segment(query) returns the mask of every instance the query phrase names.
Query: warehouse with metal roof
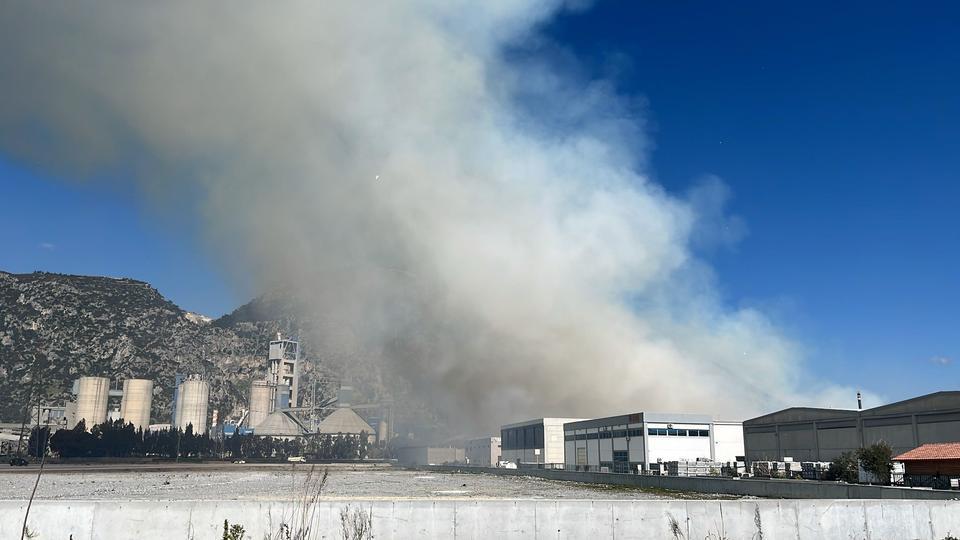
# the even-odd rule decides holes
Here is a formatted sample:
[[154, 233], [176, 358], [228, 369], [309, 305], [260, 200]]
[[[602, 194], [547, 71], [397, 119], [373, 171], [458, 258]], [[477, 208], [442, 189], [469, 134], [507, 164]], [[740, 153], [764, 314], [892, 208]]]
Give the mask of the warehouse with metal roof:
[[831, 461], [841, 454], [883, 441], [891, 446], [896, 456], [928, 443], [960, 442], [960, 391], [942, 391], [869, 409], [857, 410], [793, 407], [744, 421], [744, 442], [747, 461], [781, 461], [788, 457], [798, 461]]

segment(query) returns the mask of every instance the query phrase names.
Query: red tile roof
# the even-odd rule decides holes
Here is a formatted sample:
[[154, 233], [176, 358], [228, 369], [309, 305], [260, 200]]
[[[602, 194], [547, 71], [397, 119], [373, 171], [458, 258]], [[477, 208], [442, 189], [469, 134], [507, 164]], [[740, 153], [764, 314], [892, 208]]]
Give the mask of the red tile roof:
[[960, 442], [952, 442], [950, 443], [936, 443], [926, 444], [902, 454], [893, 458], [893, 461], [935, 460], [960, 460]]

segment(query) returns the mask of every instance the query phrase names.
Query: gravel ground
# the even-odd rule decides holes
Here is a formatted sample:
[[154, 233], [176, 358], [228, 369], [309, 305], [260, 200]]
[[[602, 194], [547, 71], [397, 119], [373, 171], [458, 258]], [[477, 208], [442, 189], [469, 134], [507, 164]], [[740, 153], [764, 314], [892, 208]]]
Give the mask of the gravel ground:
[[[298, 466], [296, 470], [262, 470], [162, 472], [148, 471], [120, 472], [58, 473], [44, 474], [36, 496], [40, 499], [223, 500], [298, 499], [307, 485], [317, 480], [308, 478], [307, 467]], [[429, 473], [391, 469], [383, 470], [350, 470], [331, 468], [323, 498], [468, 498], [619, 499], [663, 499], [678, 498], [677, 494], [652, 493], [637, 489], [555, 481], [526, 477], [498, 476], [479, 474]], [[0, 477], [4, 484], [0, 498], [25, 499], [32, 489], [35, 475], [17, 474]]]

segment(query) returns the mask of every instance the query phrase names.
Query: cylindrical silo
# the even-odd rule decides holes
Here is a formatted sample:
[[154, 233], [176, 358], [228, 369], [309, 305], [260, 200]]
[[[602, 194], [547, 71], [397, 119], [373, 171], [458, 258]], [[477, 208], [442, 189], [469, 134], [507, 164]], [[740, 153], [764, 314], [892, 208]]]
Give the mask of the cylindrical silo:
[[263, 380], [254, 380], [251, 385], [250, 397], [249, 404], [248, 427], [254, 428], [268, 416], [272, 410], [273, 400], [272, 394], [273, 386], [269, 381]]
[[176, 427], [185, 430], [188, 425], [192, 424], [194, 433], [200, 434], [205, 432], [207, 428], [207, 412], [209, 396], [209, 384], [205, 381], [198, 377], [190, 377], [182, 382], [179, 388], [176, 409]]
[[81, 377], [78, 381], [76, 403], [75, 424], [84, 419], [87, 430], [94, 426], [106, 422], [110, 382], [108, 378], [100, 377]]
[[126, 379], [123, 384], [123, 395], [121, 403], [120, 415], [126, 423], [132, 423], [135, 428], [147, 429], [150, 423], [150, 419], [152, 402], [153, 381], [144, 379]]
[[388, 425], [385, 419], [381, 419], [378, 424], [377, 437], [379, 443], [385, 443], [389, 442]]

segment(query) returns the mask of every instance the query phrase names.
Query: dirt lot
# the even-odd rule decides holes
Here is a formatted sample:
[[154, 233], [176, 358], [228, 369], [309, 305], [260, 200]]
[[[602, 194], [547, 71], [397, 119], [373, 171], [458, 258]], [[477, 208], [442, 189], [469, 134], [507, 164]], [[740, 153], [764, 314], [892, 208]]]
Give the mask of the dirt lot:
[[[84, 472], [48, 470], [44, 472], [37, 494], [40, 499], [220, 500], [297, 499], [307, 488], [309, 466], [288, 467], [267, 469], [239, 467], [235, 470], [195, 470], [173, 471], [129, 470]], [[328, 482], [322, 492], [325, 498], [484, 498], [605, 499], [657, 499], [676, 498], [675, 494], [651, 493], [636, 489], [615, 488], [608, 486], [553, 481], [526, 477], [497, 476], [478, 474], [429, 473], [395, 469], [330, 466]], [[35, 480], [34, 474], [3, 474], [0, 478], [3, 488], [0, 498], [7, 499], [27, 498]], [[319, 465], [313, 473], [319, 475], [323, 468]], [[310, 483], [315, 485], [315, 475]]]

